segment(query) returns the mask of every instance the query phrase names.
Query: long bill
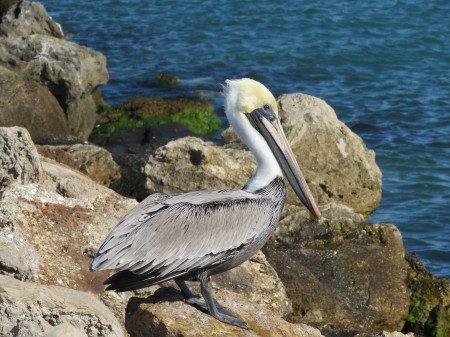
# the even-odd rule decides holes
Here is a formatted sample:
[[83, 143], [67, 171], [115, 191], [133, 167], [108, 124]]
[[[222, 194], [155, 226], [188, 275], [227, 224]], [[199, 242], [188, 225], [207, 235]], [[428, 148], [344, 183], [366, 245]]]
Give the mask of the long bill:
[[247, 115], [250, 121], [253, 125], [260, 133], [264, 137], [275, 156], [297, 196], [312, 214], [318, 219], [321, 217], [320, 213], [309, 188], [303, 176], [287, 139], [281, 126], [280, 121], [273, 111], [268, 111], [261, 109], [256, 109]]

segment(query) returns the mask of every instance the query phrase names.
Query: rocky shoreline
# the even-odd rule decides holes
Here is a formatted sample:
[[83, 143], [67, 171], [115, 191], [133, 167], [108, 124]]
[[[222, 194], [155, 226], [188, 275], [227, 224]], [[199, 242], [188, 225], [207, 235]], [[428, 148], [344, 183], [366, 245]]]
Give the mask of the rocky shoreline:
[[[324, 217], [320, 223], [313, 221], [290, 190], [278, 229], [263, 250], [238, 268], [213, 278], [215, 295], [223, 305], [247, 321], [252, 330], [246, 331], [222, 323], [184, 303], [179, 291], [171, 282], [144, 290], [120, 294], [105, 292], [102, 283], [109, 273], [90, 273], [88, 266], [95, 252], [107, 234], [120, 218], [148, 194], [157, 192], [170, 193], [226, 188], [241, 188], [253, 173], [257, 163], [231, 130], [225, 130], [221, 145], [208, 141], [208, 136], [196, 134], [187, 126], [166, 119], [163, 125], [149, 124], [147, 116], [163, 104], [171, 116], [187, 106], [209, 110], [206, 102], [162, 102], [158, 99], [135, 98], [108, 112], [96, 109], [102, 101], [98, 88], [108, 80], [105, 57], [97, 52], [64, 40], [62, 28], [50, 18], [41, 4], [27, 1], [0, 1], [0, 197], [0, 336], [211, 336], [398, 336], [407, 335], [444, 337], [450, 334], [450, 281], [428, 273], [418, 257], [405, 251], [400, 231], [393, 224], [372, 224], [366, 219], [377, 209], [381, 198], [381, 173], [375, 161], [375, 153], [337, 117], [332, 108], [321, 99], [303, 94], [288, 94], [278, 97], [283, 127]], [[95, 124], [106, 122], [123, 122], [123, 110], [138, 123], [109, 135], [90, 137]]]

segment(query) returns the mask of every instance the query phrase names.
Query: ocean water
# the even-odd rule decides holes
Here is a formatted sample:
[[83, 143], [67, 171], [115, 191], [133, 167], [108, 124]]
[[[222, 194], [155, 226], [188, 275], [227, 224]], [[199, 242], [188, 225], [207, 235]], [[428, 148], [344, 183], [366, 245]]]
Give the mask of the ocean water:
[[[195, 96], [198, 91], [212, 98], [219, 114], [224, 118], [219, 85], [227, 78], [251, 77], [264, 83], [275, 94], [302, 92], [324, 99], [334, 108], [340, 119], [364, 139], [368, 147], [375, 150], [377, 162], [383, 173], [383, 197], [380, 207], [369, 219], [374, 222], [388, 222], [399, 226], [408, 250], [417, 254], [433, 274], [450, 278], [450, 28], [449, 20], [450, 2], [446, 0], [427, 1], [411, 0], [406, 1], [384, 0], [375, 2], [351, 0], [335, 1], [318, 1], [286, 0], [282, 2], [266, 0], [217, 1], [65, 0], [42, 0], [44, 5], [51, 16], [62, 25], [66, 34], [73, 34], [70, 40], [97, 50], [107, 56], [110, 82], [102, 88], [105, 99], [114, 105], [136, 95], [153, 95], [170, 98]], [[177, 76], [183, 80], [179, 86], [163, 86], [153, 79], [161, 72]]]

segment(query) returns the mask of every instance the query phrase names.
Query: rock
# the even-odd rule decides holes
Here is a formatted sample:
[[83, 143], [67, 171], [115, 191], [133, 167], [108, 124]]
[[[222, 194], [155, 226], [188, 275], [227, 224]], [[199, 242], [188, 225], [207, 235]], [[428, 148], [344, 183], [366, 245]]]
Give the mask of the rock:
[[407, 254], [406, 259], [408, 263], [408, 276], [407, 281], [408, 291], [411, 301], [409, 314], [403, 331], [412, 332], [419, 336], [445, 336], [450, 335], [450, 280], [442, 277], [435, 276], [428, 272], [423, 264], [415, 254]]
[[105, 186], [110, 186], [120, 179], [120, 168], [113, 158], [110, 152], [98, 146], [89, 144], [74, 144], [72, 145], [59, 145], [55, 146], [47, 145], [38, 147], [39, 153], [76, 169], [82, 172], [95, 181]]
[[397, 331], [402, 329], [409, 309], [409, 297], [407, 293], [406, 282], [407, 273], [401, 234], [395, 226], [386, 224], [372, 224], [364, 221], [363, 215], [353, 213], [352, 209], [346, 206], [337, 204], [327, 204], [320, 207], [322, 214], [322, 221], [309, 220], [309, 213], [299, 206], [291, 205], [285, 208], [282, 218], [274, 235], [263, 250], [269, 262], [275, 269], [286, 288], [288, 297], [292, 300], [294, 312], [289, 318], [294, 322], [301, 322], [318, 327], [326, 334], [344, 331], [376, 332], [382, 330]]
[[43, 337], [87, 337], [87, 335], [76, 328], [72, 325], [66, 323], [62, 323], [45, 331], [45, 332]]
[[[380, 333], [375, 335], [374, 337], [414, 337], [414, 334], [412, 333], [404, 334], [400, 332], [388, 332], [384, 331]], [[357, 336], [354, 337], [358, 337], [358, 334]]]
[[41, 34], [61, 38], [64, 36], [61, 26], [52, 20], [50, 16], [47, 13], [43, 5], [37, 2], [21, 1], [13, 1], [16, 3], [9, 7], [5, 14], [0, 21], [0, 36], [2, 35], [11, 36], [9, 35], [26, 36], [36, 34]]
[[158, 74], [155, 79], [159, 82], [163, 84], [170, 85], [176, 85], [180, 84], [181, 80], [178, 77], [169, 75], [169, 74], [163, 72]]
[[[345, 124], [338, 120], [334, 111], [326, 102], [318, 98], [303, 94], [288, 94], [279, 96], [278, 101], [280, 109], [281, 123], [294, 153], [298, 161], [307, 182], [317, 203], [326, 203], [332, 201], [352, 207], [355, 211], [367, 217], [378, 208], [381, 197], [381, 172], [375, 161], [375, 154], [373, 150], [368, 150], [360, 137], [353, 133]], [[223, 134], [223, 140], [225, 144], [235, 149], [244, 149], [245, 147], [232, 130], [228, 129]], [[298, 199], [289, 185], [288, 189], [287, 202], [293, 204], [300, 204]]]
[[226, 289], [242, 295], [247, 299], [271, 310], [282, 317], [285, 317], [292, 313], [292, 305], [291, 301], [287, 296], [285, 288], [273, 267], [268, 262], [263, 253], [260, 251], [249, 260], [235, 268], [224, 273], [212, 276], [212, 280], [213, 288], [218, 289]]
[[225, 188], [242, 188], [247, 180], [251, 177], [256, 167], [256, 163], [250, 152], [241, 150], [229, 149], [218, 146], [210, 142], [206, 142], [194, 137], [185, 137], [171, 142], [155, 151], [154, 155], [150, 156], [145, 168], [147, 179], [146, 187], [149, 194], [157, 192], [166, 193], [176, 193], [199, 190], [209, 190]]
[[230, 291], [221, 291], [214, 296], [221, 304], [233, 313], [246, 321], [251, 330], [246, 330], [220, 322], [211, 316], [202, 312], [190, 305], [184, 303], [181, 294], [172, 288], [163, 288], [145, 300], [137, 298], [131, 298], [127, 311], [126, 328], [131, 337], [138, 336], [178, 336], [182, 337], [195, 336], [268, 336], [274, 337], [281, 336], [317, 337], [322, 336], [318, 330], [302, 324], [291, 324], [281, 319], [270, 310], [248, 301], [243, 297]]
[[122, 195], [142, 201], [149, 195], [145, 188], [146, 180], [144, 173], [144, 169], [147, 161], [140, 155], [135, 153], [128, 153], [128, 151], [122, 151], [122, 149], [113, 149], [112, 153], [114, 160], [120, 167], [120, 179], [111, 186], [116, 192]]
[[[22, 15], [21, 20], [11, 19], [8, 24], [8, 36], [0, 37], [0, 65], [12, 71], [25, 82], [33, 82], [46, 88], [56, 99], [59, 106], [64, 112], [69, 133], [86, 140], [94, 126], [96, 117], [96, 106], [93, 95], [95, 95], [97, 87], [107, 82], [108, 78], [106, 67], [106, 58], [101, 54], [90, 49], [61, 39], [55, 36], [59, 36], [55, 31], [56, 23], [51, 27], [47, 25], [41, 29], [35, 28], [34, 13], [45, 11], [41, 5], [35, 5], [25, 1], [20, 1], [14, 11]], [[40, 13], [36, 20], [40, 24], [45, 21]], [[31, 31], [35, 34], [28, 33], [22, 36], [16, 35]], [[14, 25], [15, 34], [9, 33]], [[36, 121], [35, 129], [39, 131], [39, 125]], [[14, 117], [3, 117], [3, 119], [10, 120]], [[64, 134], [65, 130], [62, 126], [60, 132]], [[37, 114], [31, 109], [32, 116]], [[8, 97], [4, 96], [2, 99], [7, 101]], [[24, 104], [21, 100], [17, 104]], [[14, 10], [11, 8], [8, 13]], [[30, 14], [26, 11], [30, 9]]]
[[36, 137], [32, 141], [37, 145], [68, 145], [81, 144], [85, 142], [81, 139], [77, 137], [71, 135], [51, 134], [47, 134], [42, 136]]
[[11, 275], [21, 280], [28, 280], [34, 275], [36, 275], [40, 264], [39, 255], [35, 247], [26, 241], [20, 228], [16, 225], [17, 221], [13, 217], [18, 215], [14, 211], [10, 210], [6, 205], [0, 203], [0, 274], [6, 274]]
[[[65, 177], [73, 182], [70, 186], [64, 179], [59, 179], [54, 186], [51, 181], [55, 174], [55, 165], [51, 166], [46, 164], [43, 169], [50, 167], [50, 176], [46, 185], [31, 184], [8, 187], [4, 192], [0, 205], [0, 219], [9, 219], [8, 222], [0, 224], [1, 232], [8, 237], [11, 246], [19, 250], [24, 241], [29, 246], [33, 247], [36, 255], [35, 260], [39, 261], [38, 267], [34, 269], [30, 267], [26, 270], [34, 271], [31, 276], [27, 273], [18, 276], [43, 284], [62, 285], [76, 289], [97, 292], [103, 292], [102, 281], [110, 274], [106, 272], [94, 273], [88, 271], [88, 267], [94, 254], [108, 233], [123, 215], [136, 203], [132, 200], [127, 200], [86, 178], [72, 174]], [[68, 185], [62, 188], [58, 183]], [[59, 192], [51, 191], [53, 187]], [[67, 175], [70, 169], [65, 169]]]
[[69, 324], [78, 330], [89, 336], [124, 336], [123, 330], [119, 322], [109, 310], [92, 294], [56, 286], [46, 286], [20, 281], [10, 277], [0, 275], [0, 313], [0, 336], [38, 336], [49, 331], [51, 327], [63, 323]]
[[136, 199], [140, 201], [144, 199], [148, 196], [149, 192], [145, 187], [146, 181], [144, 170], [148, 157], [158, 148], [166, 144], [170, 141], [181, 137], [194, 136], [194, 133], [185, 126], [178, 123], [169, 123], [157, 126], [124, 129], [107, 136], [103, 135], [99, 135], [95, 137], [91, 137], [91, 141], [104, 147], [111, 152], [114, 160], [120, 167], [120, 179], [111, 186], [114, 190], [122, 195]]
[[89, 272], [88, 267], [95, 253], [110, 231], [123, 215], [136, 205], [136, 201], [122, 197], [113, 191], [95, 182], [80, 172], [46, 158], [41, 159], [46, 178], [44, 184], [11, 185], [6, 188], [0, 200], [0, 273], [47, 285], [59, 285], [85, 291], [97, 293], [119, 319], [123, 321], [129, 294], [105, 293], [102, 283], [111, 273], [107, 272]]
[[24, 184], [43, 181], [44, 176], [37, 151], [27, 130], [20, 127], [0, 128], [0, 149], [3, 149], [0, 153], [0, 197], [2, 191], [6, 186], [15, 182], [20, 184]]
[[0, 3], [0, 18], [2, 18], [5, 13], [6, 15], [6, 13], [12, 6], [16, 4], [19, 0], [1, 0]]
[[67, 121], [63, 110], [56, 99], [49, 90], [36, 82], [31, 80], [24, 80], [20, 76], [5, 68], [0, 66], [0, 102], [0, 126], [10, 127], [11, 126], [21, 126], [27, 128], [31, 135], [34, 137], [57, 133], [67, 135], [69, 132]]
[[[350, 206], [358, 213], [368, 216], [378, 208], [381, 197], [381, 172], [375, 161], [375, 151], [367, 149], [362, 139], [351, 131], [345, 124], [338, 120], [334, 110], [324, 101], [318, 98], [303, 94], [289, 94], [278, 97], [278, 102], [285, 132], [314, 196], [322, 203], [333, 201]], [[291, 189], [287, 198], [292, 202], [298, 200]]]

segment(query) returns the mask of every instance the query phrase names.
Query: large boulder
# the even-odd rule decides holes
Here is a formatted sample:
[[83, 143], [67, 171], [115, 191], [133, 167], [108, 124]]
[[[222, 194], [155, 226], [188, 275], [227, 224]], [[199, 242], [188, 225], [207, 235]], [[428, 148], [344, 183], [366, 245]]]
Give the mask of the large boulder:
[[[106, 58], [101, 54], [90, 49], [61, 39], [62, 32], [58, 33], [57, 23], [50, 24], [42, 6], [31, 4], [27, 1], [20, 1], [10, 9], [6, 15], [7, 19], [0, 28], [6, 36], [0, 36], [0, 65], [14, 72], [26, 82], [33, 81], [37, 84], [48, 89], [57, 101], [60, 109], [64, 111], [67, 126], [56, 119], [54, 124], [61, 125], [60, 133], [65, 133], [67, 128], [71, 134], [86, 139], [92, 130], [95, 123], [96, 104], [93, 95], [96, 91], [97, 87], [107, 82]], [[31, 106], [29, 110], [24, 112], [30, 113], [29, 121], [39, 112]], [[0, 99], [9, 102], [5, 92], [1, 91]], [[2, 116], [6, 121], [12, 120], [15, 116]], [[39, 130], [38, 120], [34, 120], [35, 129]], [[21, 100], [14, 100], [19, 106], [25, 104]], [[9, 109], [11, 114], [19, 108]], [[32, 137], [40, 135], [32, 133]], [[25, 126], [31, 126], [30, 122]]]
[[176, 193], [199, 190], [207, 190], [227, 188], [242, 188], [247, 180], [252, 176], [257, 163], [248, 151], [224, 148], [211, 142], [206, 142], [198, 138], [190, 137], [184, 137], [170, 142], [166, 145], [156, 150], [154, 154], [149, 157], [145, 169], [147, 179], [146, 186], [148, 194], [157, 192], [168, 193]]
[[[343, 123], [339, 121], [333, 109], [324, 101], [318, 98], [303, 94], [286, 94], [278, 98], [283, 127], [293, 150], [299, 162], [313, 194], [319, 203], [334, 201], [351, 207], [358, 213], [368, 216], [378, 208], [381, 197], [381, 172], [375, 161], [375, 151], [367, 149], [362, 139], [354, 133]], [[293, 201], [297, 199], [291, 189], [288, 194], [288, 200]]]
[[63, 110], [57, 100], [49, 90], [34, 80], [28, 80], [8, 69], [0, 66], [0, 102], [0, 126], [8, 127], [15, 126], [21, 126], [26, 128], [33, 137], [37, 137], [49, 134], [69, 134], [69, 129], [67, 120]]
[[292, 324], [285, 321], [271, 311], [249, 301], [240, 295], [227, 291], [221, 291], [215, 294], [216, 300], [233, 313], [246, 321], [251, 330], [246, 330], [223, 323], [209, 315], [204, 313], [190, 305], [184, 303], [181, 293], [169, 288], [159, 290], [153, 295], [145, 300], [135, 298], [130, 300], [127, 310], [126, 328], [131, 337], [179, 336], [183, 337], [206, 336], [243, 336], [254, 337], [258, 336], [321, 337], [320, 331], [303, 324]]
[[0, 35], [10, 36], [14, 35], [19, 36], [26, 36], [34, 34], [40, 34], [52, 36], [60, 38], [64, 36], [61, 26], [57, 23], [53, 21], [46, 11], [43, 5], [38, 2], [21, 1], [15, 0], [11, 1], [2, 1], [5, 3], [11, 3], [8, 9], [5, 6], [5, 13], [0, 12], [1, 17], [0, 24]]
[[401, 330], [408, 314], [410, 301], [407, 291], [407, 267], [401, 234], [395, 226], [386, 224], [372, 224], [365, 221], [362, 215], [355, 213], [347, 206], [332, 203], [321, 205], [322, 219], [320, 223], [316, 220], [311, 220], [307, 210], [292, 204], [285, 208], [282, 218], [275, 233], [263, 250], [271, 264], [275, 269], [285, 286], [288, 296], [293, 302], [293, 313], [290, 318], [293, 322], [301, 322], [321, 328], [323, 332], [352, 331], [369, 332]]
[[[102, 302], [98, 300], [94, 295], [66, 288], [54, 286], [45, 286], [17, 280], [7, 276], [0, 275], [0, 313], [0, 336], [15, 336], [19, 337], [51, 335], [54, 326], [64, 324], [69, 331], [78, 331], [78, 337], [81, 333], [93, 337], [109, 336], [114, 337], [122, 337], [124, 333], [120, 323]], [[77, 336], [75, 333], [70, 336]]]

